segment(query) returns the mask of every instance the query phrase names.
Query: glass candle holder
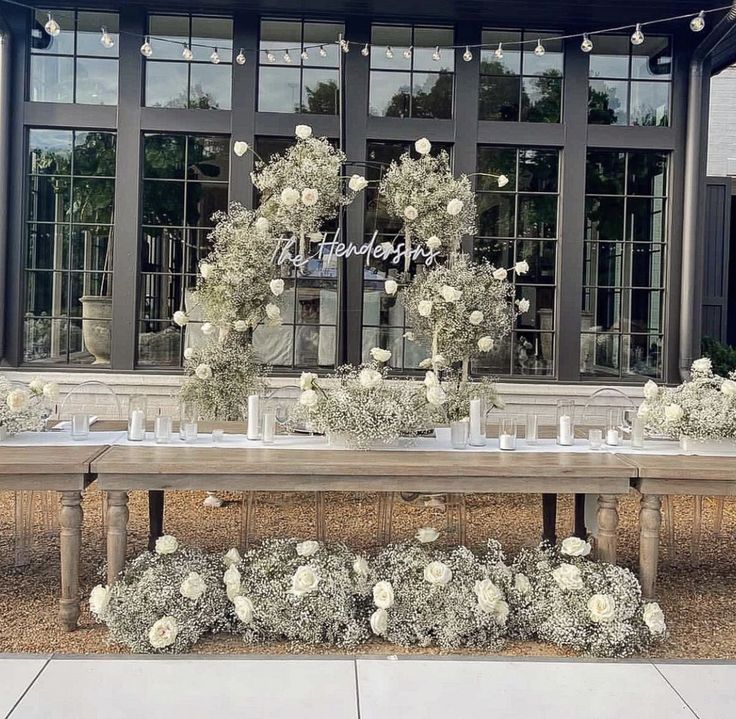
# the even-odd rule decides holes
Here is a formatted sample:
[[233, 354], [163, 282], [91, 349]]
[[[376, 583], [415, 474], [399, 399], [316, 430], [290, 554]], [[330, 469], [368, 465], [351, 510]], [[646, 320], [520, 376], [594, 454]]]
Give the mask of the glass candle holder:
[[90, 418], [88, 414], [84, 413], [74, 413], [71, 418], [71, 436], [73, 440], [81, 440], [85, 439], [89, 436]]
[[526, 420], [525, 441], [527, 445], [536, 445], [538, 442], [538, 425], [539, 416], [536, 414], [528, 414]]
[[564, 446], [570, 446], [574, 444], [574, 437], [575, 427], [574, 423], [575, 409], [575, 405], [573, 401], [567, 400], [559, 400], [557, 403], [556, 420], [557, 432], [557, 444]]
[[183, 401], [180, 405], [180, 415], [179, 436], [182, 441], [189, 442], [195, 442], [198, 434], [198, 409], [196, 403], [187, 401]]
[[450, 435], [451, 447], [454, 449], [464, 449], [468, 446], [469, 427], [469, 423], [468, 418], [450, 422]]
[[594, 450], [600, 450], [603, 444], [603, 430], [594, 428], [589, 430], [588, 435], [589, 442], [590, 448]]
[[620, 412], [615, 409], [610, 409], [608, 413], [608, 419], [606, 431], [606, 444], [610, 446], [617, 446], [621, 444], [622, 435], [620, 417]]
[[127, 437], [129, 441], [141, 441], [145, 439], [146, 425], [147, 403], [146, 397], [142, 395], [134, 395], [129, 399], [128, 420]]
[[499, 448], [502, 450], [511, 451], [516, 449], [517, 433], [517, 424], [515, 419], [511, 417], [512, 418], [502, 418], [499, 423]]
[[271, 445], [275, 443], [275, 427], [276, 421], [274, 412], [269, 410], [265, 410], [262, 416], [262, 443], [265, 445]]
[[469, 444], [472, 446], [485, 446], [487, 442], [486, 413], [486, 409], [485, 400], [481, 398], [470, 399], [469, 406], [470, 417], [469, 432]]
[[635, 449], [644, 449], [645, 426], [645, 422], [643, 418], [636, 416], [631, 418], [631, 446]]
[[168, 415], [159, 415], [155, 418], [154, 425], [154, 439], [157, 444], [164, 444], [171, 441], [172, 431], [172, 418]]

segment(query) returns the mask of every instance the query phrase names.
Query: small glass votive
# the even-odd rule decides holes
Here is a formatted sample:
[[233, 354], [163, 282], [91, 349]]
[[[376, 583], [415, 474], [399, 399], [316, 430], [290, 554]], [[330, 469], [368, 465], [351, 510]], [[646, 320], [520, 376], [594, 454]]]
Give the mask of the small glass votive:
[[146, 426], [147, 402], [146, 397], [142, 395], [135, 395], [130, 398], [129, 403], [127, 437], [129, 441], [141, 441], [145, 439]]
[[182, 441], [188, 442], [192, 442], [196, 441], [198, 430], [198, 410], [197, 406], [194, 402], [182, 401], [180, 407], [180, 413], [179, 436]]
[[588, 433], [589, 444], [591, 449], [598, 450], [602, 448], [603, 442], [603, 433], [601, 429], [590, 429]]
[[188, 443], [192, 443], [196, 442], [198, 435], [198, 424], [195, 420], [194, 422], [185, 422], [180, 430], [180, 438], [182, 438], [184, 442]]
[[635, 449], [644, 449], [645, 424], [646, 424], [643, 418], [637, 416], [631, 417], [631, 446]]
[[172, 431], [172, 418], [168, 415], [159, 415], [155, 417], [154, 426], [154, 439], [157, 444], [164, 444], [171, 441]]
[[71, 436], [73, 440], [81, 440], [85, 439], [89, 436], [90, 418], [88, 414], [84, 413], [76, 413], [72, 415], [71, 422]]
[[225, 434], [223, 429], [213, 429], [211, 433], [211, 439], [214, 444], [221, 444], [224, 440], [224, 434]]
[[606, 444], [610, 446], [618, 446], [621, 442], [621, 431], [619, 419], [620, 415], [619, 411], [612, 409], [608, 413], [608, 420], [606, 434]]
[[275, 415], [273, 411], [267, 410], [262, 413], [262, 443], [265, 445], [271, 445], [275, 443]]
[[528, 414], [526, 420], [525, 443], [528, 445], [536, 445], [538, 442], [538, 424], [539, 416], [536, 414]]
[[516, 449], [517, 431], [517, 424], [515, 418], [502, 418], [499, 423], [499, 448], [502, 450], [511, 451]]
[[468, 446], [469, 430], [469, 422], [467, 418], [464, 419], [450, 422], [450, 437], [451, 447], [454, 449], [464, 449]]

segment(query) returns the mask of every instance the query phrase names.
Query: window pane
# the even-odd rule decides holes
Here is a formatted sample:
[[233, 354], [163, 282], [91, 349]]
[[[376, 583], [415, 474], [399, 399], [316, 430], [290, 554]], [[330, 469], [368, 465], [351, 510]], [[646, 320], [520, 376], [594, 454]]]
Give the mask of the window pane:
[[[519, 241], [517, 244], [515, 261], [527, 260], [530, 268], [529, 272], [517, 281], [530, 284], [555, 284], [556, 254], [556, 243], [548, 241]], [[511, 266], [510, 261], [502, 266], [507, 267]]]
[[294, 341], [294, 327], [290, 325], [283, 325], [276, 327], [260, 325], [254, 329], [253, 338], [253, 347], [260, 362], [274, 366], [282, 366], [293, 367]]
[[[371, 68], [378, 69], [384, 68], [397, 70], [398, 69], [407, 70], [411, 69], [411, 59], [403, 57], [403, 50], [412, 45], [412, 32], [410, 27], [373, 25], [372, 30], [371, 57], [370, 63]], [[386, 51], [389, 46], [393, 49], [393, 58], [386, 58]]]
[[196, 109], [212, 109], [229, 110], [231, 106], [231, 64], [203, 64], [193, 63], [191, 69], [189, 108]]
[[479, 118], [483, 120], [502, 121], [515, 121], [519, 120], [520, 102], [520, 89], [521, 81], [519, 77], [513, 76], [480, 76]]
[[511, 370], [511, 337], [507, 336], [495, 343], [491, 351], [482, 354], [471, 363], [473, 373], [481, 373], [495, 375], [508, 375]]
[[628, 198], [627, 203], [627, 216], [626, 239], [637, 242], [662, 242], [664, 238], [666, 217], [664, 213], [664, 201], [659, 199], [639, 198]]
[[145, 273], [160, 273], [173, 272], [181, 269], [183, 265], [182, 254], [182, 243], [183, 231], [179, 229], [157, 228], [151, 228], [145, 227], [142, 232], [141, 271]]
[[181, 63], [159, 62], [147, 60], [145, 64], [145, 79], [146, 83], [145, 98], [146, 107], [184, 108], [188, 107], [188, 87], [189, 65]]
[[198, 328], [189, 325], [183, 330], [173, 325], [168, 321], [148, 321], [140, 323], [139, 329], [138, 366], [180, 366], [183, 349], [181, 344], [183, 333], [193, 334]]
[[621, 293], [618, 289], [598, 288], [593, 291], [595, 299], [594, 318], [597, 331], [607, 332], [612, 330], [619, 331], [622, 329], [620, 324], [621, 314]]
[[621, 366], [620, 359], [620, 336], [616, 334], [582, 334], [581, 339], [581, 371], [586, 374], [609, 376], [618, 376]]
[[262, 66], [259, 69], [259, 102], [258, 109], [262, 112], [284, 112], [289, 113], [298, 112], [300, 107], [300, 70], [296, 67], [286, 67], [282, 68]]
[[523, 47], [523, 75], [541, 75], [549, 78], [562, 76], [564, 60], [562, 40], [548, 40], [555, 35], [542, 33], [538, 34], [530, 33], [525, 33], [525, 39], [529, 40], [537, 37], [541, 42], [545, 50], [544, 54], [540, 56], [534, 52], [536, 45], [528, 44]]
[[[413, 70], [418, 71], [432, 72], [445, 71], [453, 72], [454, 68], [454, 51], [449, 48], [445, 48], [441, 46], [452, 46], [454, 42], [454, 31], [450, 28], [431, 28], [415, 27], [414, 32]], [[436, 46], [440, 46], [440, 57], [439, 61], [432, 59]]]
[[193, 16], [191, 25], [192, 43], [216, 47], [219, 53], [224, 59], [229, 60], [232, 54], [232, 39], [233, 33], [232, 24], [232, 20], [228, 18], [224, 18]]
[[633, 152], [629, 153], [627, 188], [627, 194], [657, 196], [664, 196], [667, 191], [666, 183], [667, 169], [667, 155], [660, 152], [647, 151], [643, 152]]
[[636, 332], [659, 333], [662, 329], [663, 292], [658, 290], [652, 291], [637, 289], [631, 289], [631, 331]]
[[108, 224], [112, 222], [115, 190], [115, 183], [114, 179], [85, 178], [74, 180], [72, 198], [72, 221], [77, 223], [94, 224]]
[[145, 136], [144, 145], [144, 178], [184, 179], [184, 173], [186, 137], [181, 135], [150, 134]]
[[589, 114], [588, 121], [592, 124], [617, 125], [626, 125], [628, 120], [628, 102], [627, 98], [628, 88], [628, 83], [624, 81], [598, 80], [591, 80], [589, 87]]
[[630, 40], [628, 36], [597, 35], [592, 38], [594, 45], [594, 49], [589, 55], [589, 73], [591, 78], [627, 78], [629, 71], [629, 58]]
[[501, 240], [478, 238], [474, 243], [474, 252], [476, 260], [486, 260], [495, 266], [507, 268], [511, 266], [514, 262], [514, 242], [511, 240]]
[[[534, 192], [557, 192], [559, 173], [559, 151], [527, 150], [519, 152], [519, 190]], [[511, 181], [507, 187], [513, 187]], [[505, 173], [511, 179], [509, 173]]]
[[624, 237], [624, 198], [600, 197], [586, 197], [586, 228], [585, 239], [591, 241], [622, 241]]
[[632, 273], [631, 286], [636, 287], [651, 287], [656, 288], [664, 286], [664, 245], [647, 245], [633, 244], [632, 249]]
[[[283, 59], [284, 49], [288, 47], [299, 47], [301, 43], [301, 23], [297, 21], [281, 21], [265, 20], [261, 22], [260, 41], [260, 48], [261, 52], [259, 58], [260, 62], [267, 62], [266, 53], [272, 51], [275, 59], [272, 65], [286, 65]], [[296, 57], [292, 59], [297, 63], [301, 60]]]
[[411, 86], [411, 77], [410, 73], [372, 71], [370, 75], [370, 89], [369, 114], [379, 116], [409, 117]]
[[560, 122], [561, 118], [562, 86], [562, 80], [554, 77], [523, 78], [522, 92], [521, 121], [536, 122]]
[[632, 61], [631, 74], [632, 78], [645, 79], [671, 79], [671, 49], [668, 37], [658, 37], [647, 35], [645, 43], [638, 46], [632, 46]]
[[[112, 268], [113, 226], [95, 226], [73, 225], [71, 235], [71, 253], [69, 259], [65, 263], [63, 267], [93, 273], [109, 272]], [[107, 275], [94, 275], [102, 277], [111, 277]]]
[[33, 174], [60, 175], [67, 175], [71, 173], [71, 162], [73, 135], [72, 131], [62, 130], [33, 129], [29, 131], [30, 171]]
[[68, 222], [71, 205], [70, 188], [70, 177], [55, 177], [40, 175], [31, 177], [29, 181], [29, 210], [28, 219], [32, 221], [60, 223]]
[[515, 237], [515, 199], [514, 195], [495, 193], [483, 193], [478, 198], [477, 204], [479, 218], [478, 227], [479, 235], [491, 237]]
[[[183, 16], [149, 15], [149, 33], [155, 37], [169, 40], [165, 42], [153, 42], [156, 59], [182, 60], [182, 46], [189, 43], [189, 17]], [[192, 48], [195, 56], [203, 54], [204, 50], [200, 48]]]
[[26, 259], [27, 269], [64, 269], [68, 267], [69, 243], [68, 226], [51, 224], [29, 224], [27, 232], [28, 239]]
[[[305, 22], [303, 30], [305, 47], [309, 47], [308, 52], [309, 59], [302, 62], [306, 66], [328, 67], [337, 68], [339, 63], [339, 52], [336, 41], [340, 34], [345, 34], [344, 25], [335, 23], [319, 23]], [[317, 48], [310, 46], [322, 45], [327, 55], [323, 57]]]
[[626, 161], [626, 153], [613, 151], [594, 151], [588, 151], [586, 174], [586, 192], [590, 194], [623, 194], [625, 189]]
[[633, 335], [627, 338], [629, 345], [629, 370], [634, 373], [647, 376], [658, 377], [662, 376], [662, 371], [663, 337], [655, 335], [653, 336], [647, 335]]
[[70, 103], [74, 101], [73, 95], [74, 85], [74, 59], [70, 57], [63, 57], [36, 55], [31, 55], [30, 62], [29, 97], [31, 101], [40, 102], [51, 102]]
[[513, 337], [514, 359], [513, 374], [518, 375], [544, 376], [554, 374], [554, 335], [550, 333], [542, 333], [534, 332], [530, 333], [516, 332]]
[[445, 73], [440, 74], [420, 73], [414, 73], [412, 116], [427, 118], [450, 118], [452, 114], [453, 88], [453, 75]]
[[318, 114], [337, 114], [339, 105], [338, 76], [338, 71], [329, 69], [312, 69], [304, 68], [302, 77], [303, 91], [301, 111]]
[[661, 82], [631, 82], [631, 103], [630, 124], [640, 126], [659, 126], [664, 127], [669, 125], [669, 110], [670, 84]]
[[[119, 39], [118, 35], [119, 23], [117, 13], [93, 12], [79, 11], [77, 22], [77, 54], [98, 56], [110, 58], [118, 57]], [[107, 30], [114, 42], [113, 46], [109, 48], [103, 46], [100, 41], [102, 27]]]
[[589, 243], [585, 242], [585, 254], [583, 283], [588, 286], [615, 287], [624, 284], [623, 269], [623, 260], [625, 248], [622, 243], [601, 242], [597, 243]]
[[116, 159], [116, 137], [114, 133], [100, 132], [75, 132], [74, 149], [74, 171], [76, 176], [100, 176], [115, 177], [116, 169], [115, 163]]
[[228, 184], [212, 183], [188, 182], [187, 187], [186, 218], [187, 225], [193, 227], [212, 227], [212, 217], [215, 212], [227, 209], [228, 199]]
[[74, 51], [74, 39], [75, 17], [74, 11], [66, 10], [54, 10], [53, 15], [59, 24], [62, 31], [56, 37], [52, 37], [45, 31], [44, 27], [48, 19], [47, 11], [37, 10], [34, 15], [31, 48], [32, 53], [40, 53], [72, 55]]
[[187, 178], [195, 180], [215, 180], [227, 182], [229, 178], [229, 142], [223, 138], [189, 136], [188, 141], [188, 157]]
[[375, 327], [364, 327], [362, 338], [362, 361], [366, 363], [372, 362], [370, 352], [372, 348], [379, 347], [383, 349], [388, 349], [391, 353], [391, 357], [389, 361], [389, 367], [399, 369], [404, 369], [404, 358], [403, 353], [404, 339], [403, 337], [404, 331], [403, 327], [399, 328]]
[[[478, 151], [478, 172], [482, 173], [477, 180], [478, 190], [486, 190], [514, 192], [516, 188], [516, 157], [517, 153], [515, 149], [510, 149], [482, 147]], [[502, 188], [498, 188], [498, 179], [499, 175], [505, 175], [510, 182]], [[533, 189], [529, 187], [524, 189]]]
[[[517, 44], [510, 47], [503, 47], [501, 59], [497, 57], [494, 50], [484, 48], [481, 52], [481, 73], [488, 74], [505, 74], [509, 73], [520, 74], [521, 70], [521, 50]], [[482, 34], [482, 45], [498, 46], [499, 43], [518, 43], [521, 39], [521, 33], [499, 30], [484, 30]]]
[[143, 184], [143, 199], [142, 222], [146, 225], [183, 226], [184, 220], [184, 183], [149, 180], [145, 180]]
[[547, 238], [555, 238], [557, 234], [557, 196], [550, 196], [520, 195], [518, 206], [518, 235], [522, 237]]
[[118, 66], [117, 62], [105, 59], [78, 58], [76, 62], [76, 69], [77, 75], [76, 102], [83, 104], [116, 105], [118, 97]]

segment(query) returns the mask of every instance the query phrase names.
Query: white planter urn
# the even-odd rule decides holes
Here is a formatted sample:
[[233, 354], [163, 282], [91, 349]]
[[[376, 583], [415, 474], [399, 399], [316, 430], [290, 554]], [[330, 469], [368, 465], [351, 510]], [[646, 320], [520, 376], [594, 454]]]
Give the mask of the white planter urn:
[[111, 345], [112, 296], [83, 296], [80, 300], [83, 309], [82, 322], [82, 335], [85, 348], [95, 358], [93, 365], [110, 364]]

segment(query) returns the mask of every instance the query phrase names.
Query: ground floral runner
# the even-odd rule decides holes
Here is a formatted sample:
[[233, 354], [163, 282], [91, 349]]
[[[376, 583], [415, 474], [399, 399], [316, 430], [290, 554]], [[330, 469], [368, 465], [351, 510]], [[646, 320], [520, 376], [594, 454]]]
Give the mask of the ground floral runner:
[[287, 539], [270, 540], [242, 555], [234, 548], [222, 556], [181, 547], [174, 536], [159, 537], [154, 552], [145, 552], [129, 562], [114, 586], [95, 586], [90, 597], [90, 607], [97, 620], [108, 626], [111, 640], [140, 653], [176, 653], [188, 650], [206, 633], [237, 633], [250, 646], [286, 640], [297, 645], [324, 645], [354, 648], [374, 636], [399, 645], [450, 649], [464, 647], [496, 651], [509, 639], [538, 640], [596, 656], [626, 656], [643, 651], [667, 635], [663, 612], [657, 603], [643, 603], [638, 579], [626, 568], [589, 560], [591, 544], [574, 536], [564, 540], [559, 548], [543, 547], [522, 550], [513, 560], [506, 560], [499, 543], [490, 539], [483, 551], [474, 552], [466, 547], [438, 548], [433, 544], [441, 535], [435, 528], [418, 529], [414, 542], [387, 546], [372, 556], [356, 553], [345, 545]]

